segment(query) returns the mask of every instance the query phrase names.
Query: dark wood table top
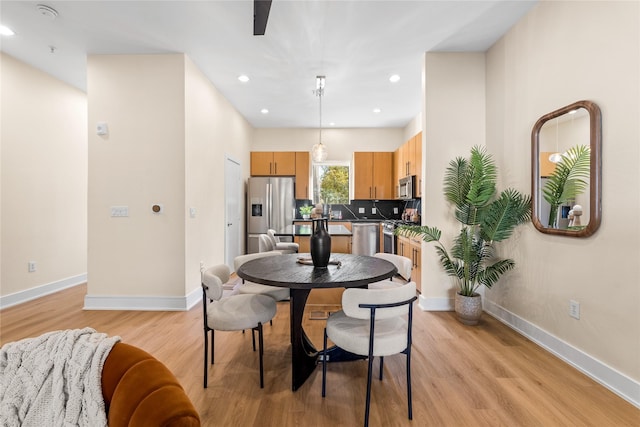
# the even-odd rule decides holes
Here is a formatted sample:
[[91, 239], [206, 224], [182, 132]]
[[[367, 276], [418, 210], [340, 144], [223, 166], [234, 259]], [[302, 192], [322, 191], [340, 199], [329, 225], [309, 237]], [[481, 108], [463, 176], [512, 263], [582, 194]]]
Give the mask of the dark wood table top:
[[331, 255], [330, 261], [340, 262], [341, 266], [330, 264], [326, 269], [317, 269], [310, 265], [302, 264], [297, 262], [298, 258], [310, 258], [310, 254], [301, 254], [287, 254], [260, 258], [246, 262], [237, 271], [238, 276], [254, 283], [298, 289], [333, 288], [338, 287], [361, 287], [365, 285], [392, 277], [397, 271], [396, 267], [391, 263], [383, 259], [369, 256], [336, 253]]

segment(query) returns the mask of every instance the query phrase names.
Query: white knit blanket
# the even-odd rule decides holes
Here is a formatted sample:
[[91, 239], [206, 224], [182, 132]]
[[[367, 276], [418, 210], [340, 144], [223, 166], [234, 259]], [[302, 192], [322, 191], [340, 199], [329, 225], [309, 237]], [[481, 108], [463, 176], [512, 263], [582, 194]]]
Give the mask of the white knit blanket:
[[119, 341], [121, 337], [110, 337], [91, 328], [50, 332], [38, 337], [5, 344], [0, 350], [0, 426], [91, 426], [106, 426], [107, 422], [104, 402], [101, 387], [101, 375], [104, 362], [114, 344]]

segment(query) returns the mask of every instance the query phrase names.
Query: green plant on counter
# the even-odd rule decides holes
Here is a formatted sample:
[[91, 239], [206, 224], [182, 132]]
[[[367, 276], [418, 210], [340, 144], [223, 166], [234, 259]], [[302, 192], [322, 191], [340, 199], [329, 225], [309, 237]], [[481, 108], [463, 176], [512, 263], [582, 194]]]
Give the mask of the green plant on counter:
[[491, 288], [504, 273], [515, 267], [515, 261], [511, 259], [498, 259], [495, 255], [494, 244], [510, 237], [516, 226], [531, 220], [531, 198], [514, 189], [509, 188], [496, 195], [497, 168], [492, 158], [482, 147], [474, 146], [469, 159], [458, 157], [449, 164], [444, 177], [444, 193], [446, 200], [455, 205], [455, 218], [461, 225], [460, 233], [455, 239], [449, 252], [441, 242], [441, 232], [437, 227], [421, 226], [401, 226], [396, 229], [395, 234], [411, 237], [416, 236], [427, 242], [435, 242], [440, 261], [447, 275], [455, 278], [459, 287], [459, 294], [466, 296], [473, 296], [481, 285]]
[[300, 213], [303, 215], [310, 215], [313, 209], [313, 206], [309, 205], [304, 205], [299, 208]]
[[590, 174], [590, 147], [586, 145], [578, 145], [571, 148], [561, 156], [561, 160], [557, 163], [554, 171], [548, 178], [547, 182], [542, 190], [544, 199], [550, 204], [550, 210], [548, 222], [548, 227], [556, 228], [557, 224], [558, 209], [561, 204], [573, 200], [585, 190], [589, 182]]

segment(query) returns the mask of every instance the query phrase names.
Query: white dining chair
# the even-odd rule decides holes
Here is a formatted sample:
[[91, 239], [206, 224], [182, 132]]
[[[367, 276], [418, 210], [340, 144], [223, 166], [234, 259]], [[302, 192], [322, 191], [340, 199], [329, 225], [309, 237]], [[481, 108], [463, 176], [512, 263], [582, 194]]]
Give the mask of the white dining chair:
[[373, 255], [375, 257], [386, 260], [394, 264], [397, 269], [397, 274], [389, 279], [369, 284], [368, 289], [386, 289], [405, 285], [407, 283], [411, 280], [412, 266], [413, 268], [412, 261], [410, 258], [400, 255], [387, 253], [377, 253]]
[[[256, 294], [267, 295], [278, 301], [288, 300], [290, 297], [290, 289], [288, 288], [266, 285], [245, 281], [243, 280], [241, 285], [237, 289], [240, 294]], [[251, 260], [264, 257], [283, 255], [277, 251], [269, 251], [237, 256], [234, 260], [234, 268], [236, 272], [245, 263]]]
[[[247, 329], [258, 332], [259, 343], [260, 387], [264, 388], [263, 369], [263, 324], [273, 318], [276, 312], [276, 303], [274, 299], [265, 295], [238, 295], [222, 298], [223, 292], [223, 283], [216, 273], [229, 267], [225, 265], [218, 265], [210, 268], [202, 272], [203, 308], [204, 332], [204, 388], [207, 388], [208, 372], [208, 345], [209, 331], [211, 338], [211, 364], [214, 364], [214, 331], [243, 331]], [[255, 352], [255, 339], [253, 339], [253, 348]]]
[[[323, 355], [327, 355], [327, 340], [329, 339], [338, 347], [355, 354], [368, 357], [368, 365], [367, 386], [364, 421], [364, 426], [367, 427], [369, 421], [373, 358], [377, 356], [380, 358], [380, 379], [382, 381], [384, 357], [404, 352], [406, 359], [407, 393], [408, 405], [408, 418], [412, 420], [411, 377], [410, 372], [413, 301], [417, 299], [415, 281], [402, 286], [388, 289], [372, 289], [350, 288], [345, 290], [342, 297], [342, 310], [332, 313], [327, 320], [324, 337]], [[321, 359], [323, 364], [322, 383], [322, 398], [326, 395], [327, 364], [331, 362], [326, 356]]]
[[299, 244], [294, 242], [282, 242], [276, 234], [275, 230], [271, 229], [267, 229], [267, 235], [273, 243], [275, 250], [290, 251], [290, 253], [297, 253], [299, 249]]

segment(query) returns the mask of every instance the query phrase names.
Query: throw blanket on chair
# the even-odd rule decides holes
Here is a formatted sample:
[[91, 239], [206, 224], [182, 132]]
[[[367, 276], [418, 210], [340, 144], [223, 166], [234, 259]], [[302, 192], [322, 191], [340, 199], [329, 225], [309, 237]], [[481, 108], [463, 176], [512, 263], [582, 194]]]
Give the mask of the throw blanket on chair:
[[121, 337], [110, 337], [91, 328], [50, 332], [38, 337], [5, 344], [0, 350], [0, 426], [107, 426], [107, 421], [101, 387], [101, 377], [103, 364], [114, 344], [119, 341]]

